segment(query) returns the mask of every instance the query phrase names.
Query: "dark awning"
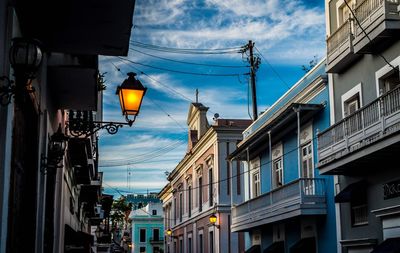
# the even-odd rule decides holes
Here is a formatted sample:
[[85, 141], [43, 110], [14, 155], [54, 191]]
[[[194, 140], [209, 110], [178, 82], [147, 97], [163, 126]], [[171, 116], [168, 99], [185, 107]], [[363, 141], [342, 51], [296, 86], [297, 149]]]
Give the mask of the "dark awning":
[[303, 238], [294, 244], [290, 249], [290, 253], [306, 253], [304, 252], [311, 253], [316, 253], [316, 247], [315, 238], [313, 237], [309, 237], [307, 238]]
[[370, 253], [400, 253], [400, 237], [395, 237], [397, 238], [391, 238], [384, 240], [381, 244], [377, 245], [373, 251]]
[[270, 246], [265, 249], [264, 249], [263, 253], [284, 253], [284, 241], [279, 241], [272, 243]]
[[73, 228], [66, 224], [65, 223], [64, 243], [66, 252], [89, 252], [90, 245], [93, 245], [94, 241], [94, 237], [91, 235], [87, 233], [80, 231], [76, 232]]
[[366, 183], [363, 179], [362, 181], [357, 182], [349, 185], [346, 187], [335, 196], [335, 202], [337, 203], [341, 203], [350, 202], [351, 200], [356, 198], [360, 196], [365, 192]]
[[246, 253], [261, 253], [260, 245], [253, 245], [253, 246], [249, 248], [249, 249], [244, 252]]
[[301, 122], [302, 123], [309, 120], [325, 106], [321, 104], [314, 104], [292, 103], [286, 108], [278, 114], [273, 116], [268, 119], [248, 138], [242, 141], [239, 145], [236, 150], [231, 153], [228, 157], [229, 160], [235, 159], [236, 160], [246, 160], [246, 148], [252, 149], [264, 144], [268, 143], [269, 136], [268, 135], [269, 130], [274, 138], [275, 133], [280, 133], [284, 132], [289, 129], [289, 127], [297, 122], [297, 110], [301, 112], [300, 114]]

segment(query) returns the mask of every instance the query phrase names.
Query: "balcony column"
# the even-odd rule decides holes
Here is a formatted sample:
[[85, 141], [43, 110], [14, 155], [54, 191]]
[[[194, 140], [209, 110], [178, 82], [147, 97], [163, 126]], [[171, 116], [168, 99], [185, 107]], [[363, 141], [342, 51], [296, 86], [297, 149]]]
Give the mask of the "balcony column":
[[[272, 153], [272, 144], [271, 135], [271, 131], [268, 131], [269, 145], [269, 151], [270, 167], [270, 191], [272, 191], [273, 187], [273, 174], [274, 176], [273, 170]], [[272, 194], [268, 194], [270, 195], [270, 203], [272, 203]]]
[[252, 199], [251, 198], [251, 186], [250, 173], [251, 175], [250, 170], [249, 150], [247, 146], [246, 150], [246, 154], [247, 168], [248, 184], [248, 200]]
[[300, 137], [301, 126], [300, 123], [300, 108], [293, 108], [297, 115], [297, 139], [298, 157], [298, 173], [300, 179], [301, 177], [301, 158]]

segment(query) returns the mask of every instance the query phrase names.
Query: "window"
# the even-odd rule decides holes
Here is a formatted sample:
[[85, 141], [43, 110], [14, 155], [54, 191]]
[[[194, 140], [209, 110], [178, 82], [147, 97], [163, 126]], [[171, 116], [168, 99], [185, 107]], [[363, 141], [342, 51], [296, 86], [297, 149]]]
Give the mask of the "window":
[[159, 229], [157, 228], [155, 229], [153, 229], [153, 240], [158, 241], [159, 241]]
[[[340, 26], [348, 20], [351, 14], [351, 13], [345, 2], [342, 0], [343, 1], [338, 1], [337, 4], [338, 15], [337, 17], [338, 27]], [[346, 0], [350, 7], [351, 7], [354, 9], [356, 2], [355, 4], [355, 0]]]
[[152, 215], [157, 215], [157, 210], [152, 210]]
[[260, 195], [260, 174], [258, 170], [257, 172], [253, 173], [252, 174], [252, 183], [253, 181], [252, 188], [252, 198], [254, 198]]
[[179, 221], [182, 222], [183, 212], [183, 195], [184, 194], [180, 193], [179, 198]]
[[183, 240], [181, 237], [179, 240], [179, 253], [183, 253]]
[[145, 253], [146, 251], [146, 247], [140, 247], [140, 253]]
[[199, 194], [198, 195], [199, 201], [198, 199], [199, 203], [199, 212], [203, 211], [202, 210], [203, 200], [202, 196], [203, 194], [203, 190], [202, 177], [199, 177], [198, 182], [199, 182], [198, 189]]
[[260, 195], [260, 160], [261, 159], [257, 158], [250, 161], [250, 165], [251, 185], [250, 194], [251, 198], [254, 198]]
[[238, 159], [236, 162], [236, 172], [237, 186], [236, 184], [237, 195], [240, 195], [241, 193], [241, 175], [240, 168], [241, 164], [240, 166], [240, 162]]
[[189, 219], [191, 217], [192, 205], [192, 188], [190, 185], [188, 188], [188, 215]]
[[395, 72], [396, 71], [391, 71], [390, 73], [383, 77], [379, 80], [380, 88], [380, 93], [383, 94], [388, 92], [396, 88], [400, 85], [400, 78], [399, 73]]
[[192, 253], [192, 239], [190, 236], [188, 239], [188, 247], [187, 251], [188, 253]]
[[214, 236], [213, 231], [210, 231], [209, 234], [209, 253], [214, 253]]
[[275, 188], [279, 187], [283, 185], [283, 169], [282, 158], [279, 158], [273, 161], [273, 165], [274, 179], [273, 177], [274, 183], [274, 188]]
[[176, 224], [177, 216], [177, 201], [175, 197], [174, 199], [174, 224]]
[[140, 240], [139, 238], [140, 242], [146, 242], [146, 229], [140, 229]]
[[209, 190], [209, 206], [213, 206], [213, 172], [212, 168], [210, 169], [209, 170], [209, 188], [208, 186]]
[[304, 192], [307, 196], [314, 193], [314, 184], [312, 178], [314, 178], [313, 162], [312, 149], [312, 142], [310, 142], [302, 146], [301, 151], [302, 169], [301, 167], [302, 175], [300, 175], [304, 178], [309, 178], [310, 180], [305, 179], [304, 184]]
[[352, 199], [350, 203], [351, 211], [351, 216], [352, 226], [358, 226], [367, 225], [368, 223], [368, 212], [367, 197], [366, 193], [361, 196], [357, 196], [357, 198]]
[[360, 98], [358, 92], [357, 94], [345, 101], [345, 116], [351, 115], [352, 114], [357, 111], [360, 107]]
[[161, 253], [160, 248], [158, 246], [154, 246], [153, 249], [153, 253]]
[[199, 234], [198, 246], [199, 252], [199, 253], [203, 253], [203, 234]]

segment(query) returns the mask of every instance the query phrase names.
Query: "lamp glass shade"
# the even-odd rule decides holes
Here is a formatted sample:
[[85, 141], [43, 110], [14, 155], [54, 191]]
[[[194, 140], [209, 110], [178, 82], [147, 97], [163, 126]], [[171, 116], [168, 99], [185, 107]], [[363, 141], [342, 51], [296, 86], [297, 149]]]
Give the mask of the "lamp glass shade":
[[211, 224], [215, 224], [217, 222], [217, 218], [215, 214], [212, 214], [209, 218], [209, 220]]
[[172, 235], [172, 230], [170, 229], [169, 228], [166, 232], [168, 236]]
[[137, 116], [140, 110], [143, 98], [145, 94], [147, 89], [142, 85], [140, 81], [135, 78], [136, 74], [134, 73], [128, 73], [128, 78], [124, 80], [124, 81], [121, 85], [117, 87], [117, 91], [116, 93], [119, 97], [122, 114], [126, 116], [130, 115]]
[[14, 69], [22, 69], [28, 72], [34, 72], [39, 66], [42, 60], [42, 52], [39, 46], [41, 44], [36, 40], [21, 38], [14, 38], [13, 43], [10, 49], [10, 62]]
[[144, 94], [146, 92], [143, 90], [138, 90], [122, 88], [119, 91], [119, 95], [121, 107], [121, 109], [124, 115], [137, 115], [139, 112]]

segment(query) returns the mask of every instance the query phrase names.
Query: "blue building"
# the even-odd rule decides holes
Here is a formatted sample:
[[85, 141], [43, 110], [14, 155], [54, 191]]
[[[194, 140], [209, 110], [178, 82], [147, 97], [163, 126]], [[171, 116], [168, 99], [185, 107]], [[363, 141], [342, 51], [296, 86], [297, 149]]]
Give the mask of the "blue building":
[[149, 202], [145, 207], [132, 211], [128, 218], [131, 220], [131, 236], [132, 240], [131, 251], [133, 253], [160, 253], [164, 252], [164, 218], [162, 206], [162, 202], [155, 203]]
[[321, 176], [316, 166], [318, 162], [317, 155], [317, 133], [330, 126], [328, 85], [325, 70], [325, 59], [311, 70], [269, 108], [251, 125], [243, 132], [244, 139], [239, 143], [236, 151], [230, 154], [229, 159], [235, 162], [242, 161], [245, 165], [243, 171], [232, 171], [232, 181], [231, 185], [244, 195], [242, 203], [233, 203], [231, 228], [233, 232], [245, 232], [245, 241], [247, 252], [312, 253], [332, 253], [337, 252], [337, 242], [335, 221], [334, 184], [333, 176]]

